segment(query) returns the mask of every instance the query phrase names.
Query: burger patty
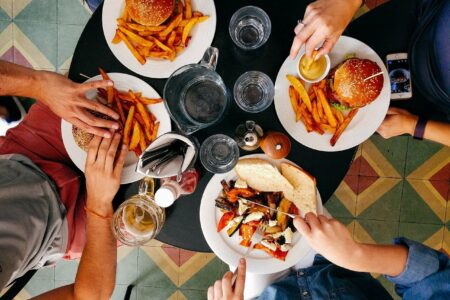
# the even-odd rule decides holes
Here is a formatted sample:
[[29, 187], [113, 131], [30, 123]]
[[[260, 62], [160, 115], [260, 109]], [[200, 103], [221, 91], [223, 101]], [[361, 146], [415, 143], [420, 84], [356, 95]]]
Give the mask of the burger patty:
[[381, 68], [374, 62], [367, 59], [351, 58], [346, 60], [331, 70], [328, 76], [327, 89], [328, 98], [333, 102], [337, 102], [349, 108], [355, 108], [364, 106], [375, 100], [381, 92], [384, 82], [384, 77], [381, 75], [374, 77], [364, 81], [364, 79], [369, 77], [381, 71]]

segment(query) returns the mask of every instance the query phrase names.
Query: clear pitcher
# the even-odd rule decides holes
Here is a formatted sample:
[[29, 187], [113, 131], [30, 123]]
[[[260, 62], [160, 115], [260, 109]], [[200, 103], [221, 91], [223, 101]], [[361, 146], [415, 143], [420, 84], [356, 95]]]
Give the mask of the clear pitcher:
[[203, 128], [213, 125], [222, 119], [228, 108], [230, 100], [230, 95], [220, 75], [215, 71], [219, 53], [217, 48], [211, 47], [206, 50], [203, 58], [199, 64], [192, 64], [181, 67], [172, 74], [167, 81], [164, 88], [163, 96], [165, 100], [165, 104], [173, 120], [181, 131], [186, 134], [191, 134]]
[[158, 235], [165, 221], [165, 210], [157, 205], [154, 200], [154, 178], [146, 177], [141, 180], [138, 194], [133, 196], [122, 203], [114, 214], [112, 225], [113, 232], [116, 238], [122, 243], [129, 246], [138, 246], [146, 243]]

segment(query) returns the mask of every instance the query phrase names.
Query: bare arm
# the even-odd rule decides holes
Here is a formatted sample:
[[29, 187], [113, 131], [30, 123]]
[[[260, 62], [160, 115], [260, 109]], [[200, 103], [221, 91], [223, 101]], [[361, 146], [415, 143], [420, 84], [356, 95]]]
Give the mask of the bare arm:
[[[377, 131], [383, 138], [389, 138], [400, 135], [405, 134], [413, 135], [418, 120], [417, 116], [412, 114], [405, 110], [391, 107], [388, 111], [386, 118], [380, 126]], [[426, 125], [424, 135], [424, 139], [425, 139], [440, 143], [447, 146], [450, 146], [450, 124], [429, 120]]]
[[96, 136], [90, 144], [86, 164], [87, 206], [87, 238], [74, 284], [59, 288], [36, 297], [40, 300], [69, 299], [109, 299], [114, 289], [116, 273], [117, 245], [111, 229], [111, 221], [113, 213], [112, 200], [120, 185], [120, 176], [127, 151], [126, 147], [122, 147], [120, 154], [115, 163], [116, 152], [120, 142], [120, 135], [115, 134], [113, 139], [102, 139]]
[[333, 263], [347, 269], [359, 272], [363, 272], [378, 273], [395, 277], [404, 271], [407, 261], [408, 251], [406, 247], [398, 245], [376, 245], [362, 244], [355, 242], [345, 225], [334, 219], [329, 219], [325, 216], [321, 215], [317, 216], [312, 213], [308, 213], [304, 220], [300, 218], [296, 218], [294, 223], [300, 233], [302, 233], [312, 248]]
[[89, 132], [96, 135], [110, 137], [110, 132], [105, 128], [112, 128], [117, 129], [119, 125], [113, 121], [100, 118], [93, 116], [88, 110], [96, 111], [111, 117], [116, 120], [120, 117], [115, 111], [108, 107], [97, 102], [86, 99], [85, 94], [88, 90], [99, 88], [104, 88], [113, 84], [112, 82], [103, 80], [80, 84], [76, 83], [61, 75], [53, 72], [43, 71], [38, 71], [0, 60], [0, 96], [4, 95], [30, 97], [43, 103], [49, 107], [55, 114], [76, 126]]

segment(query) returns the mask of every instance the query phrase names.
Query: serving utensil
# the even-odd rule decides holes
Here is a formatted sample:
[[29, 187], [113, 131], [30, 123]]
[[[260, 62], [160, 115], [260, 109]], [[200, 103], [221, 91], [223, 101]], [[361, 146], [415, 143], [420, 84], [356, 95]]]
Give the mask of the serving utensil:
[[268, 209], [277, 213], [283, 214], [289, 216], [290, 218], [301, 217], [300, 215], [293, 214], [285, 212], [283, 212], [277, 209], [269, 207], [269, 206], [261, 204], [257, 202], [250, 200], [242, 198], [239, 198], [239, 200], [245, 201]]
[[365, 81], [375, 77], [383, 74], [382, 70], [381, 72], [379, 72], [370, 76], [365, 78], [363, 81], [365, 82]]

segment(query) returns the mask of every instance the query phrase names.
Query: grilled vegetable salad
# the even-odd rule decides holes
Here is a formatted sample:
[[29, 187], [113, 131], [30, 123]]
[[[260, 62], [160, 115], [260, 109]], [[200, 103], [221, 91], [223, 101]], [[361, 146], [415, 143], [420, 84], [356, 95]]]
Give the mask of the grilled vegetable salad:
[[[263, 222], [267, 225], [264, 237], [260, 243], [252, 246], [256, 249], [263, 250], [273, 257], [284, 261], [289, 251], [292, 247], [292, 239], [295, 228], [292, 222], [293, 220], [286, 215], [278, 212], [298, 214], [298, 209], [292, 202], [284, 198], [282, 192], [259, 192], [247, 186], [245, 182], [240, 180], [227, 182], [224, 179], [221, 183], [223, 188], [222, 192], [216, 200], [216, 206], [223, 213], [217, 227], [218, 232], [225, 230], [228, 236], [230, 237], [237, 233], [242, 238], [240, 245], [247, 247], [251, 246], [251, 239], [259, 224]], [[247, 201], [248, 200], [253, 201], [279, 211], [279, 212], [270, 209]]]

